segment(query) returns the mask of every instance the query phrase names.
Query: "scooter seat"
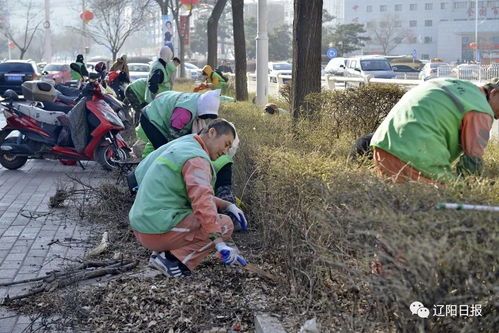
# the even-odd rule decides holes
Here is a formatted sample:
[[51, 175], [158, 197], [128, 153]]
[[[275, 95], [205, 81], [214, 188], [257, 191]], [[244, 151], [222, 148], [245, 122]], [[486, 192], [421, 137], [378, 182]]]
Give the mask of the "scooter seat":
[[24, 114], [29, 117], [34, 119], [42, 123], [58, 126], [62, 126], [63, 124], [60, 120], [64, 121], [67, 117], [66, 113], [55, 110], [45, 110], [41, 108], [37, 107], [33, 105], [28, 105], [18, 104], [18, 111]]
[[59, 103], [51, 102], [45, 102], [43, 103], [43, 107], [42, 109], [46, 111], [58, 111], [63, 112], [66, 114], [73, 108], [70, 106]]

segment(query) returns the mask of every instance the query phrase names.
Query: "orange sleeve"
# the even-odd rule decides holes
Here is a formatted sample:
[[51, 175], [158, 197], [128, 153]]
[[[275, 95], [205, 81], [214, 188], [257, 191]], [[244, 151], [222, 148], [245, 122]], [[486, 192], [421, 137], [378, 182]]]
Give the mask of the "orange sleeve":
[[202, 230], [208, 235], [212, 233], [221, 233], [221, 227], [214, 198], [215, 198], [213, 188], [210, 183], [212, 176], [210, 163], [201, 157], [197, 157], [187, 161], [183, 166], [182, 173], [186, 186], [187, 194], [191, 202], [192, 209], [195, 217], [200, 221]]
[[472, 111], [465, 114], [461, 124], [461, 145], [465, 154], [470, 156], [481, 157], [483, 156], [484, 150], [487, 145], [489, 138], [493, 120], [491, 116], [483, 112]]

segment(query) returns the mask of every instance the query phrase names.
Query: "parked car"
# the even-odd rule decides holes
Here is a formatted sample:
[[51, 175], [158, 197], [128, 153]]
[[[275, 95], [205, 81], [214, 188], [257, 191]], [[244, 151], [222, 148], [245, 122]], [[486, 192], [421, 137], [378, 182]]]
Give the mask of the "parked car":
[[[292, 74], [292, 66], [290, 63], [284, 62], [269, 62], [268, 65], [269, 74], [269, 78], [270, 82], [278, 83], [277, 82], [277, 78], [275, 77], [279, 74], [280, 75], [287, 75], [291, 76]], [[283, 79], [283, 83], [287, 84], [290, 80], [291, 79]]]
[[21, 84], [26, 81], [37, 80], [40, 76], [38, 69], [35, 63], [31, 61], [21, 60], [8, 60], [0, 64], [0, 94], [2, 94], [8, 89], [12, 89], [18, 94], [22, 95]]
[[391, 66], [386, 58], [378, 56], [360, 56], [358, 57], [350, 58], [347, 63], [346, 71], [345, 72], [345, 76], [352, 77], [365, 77], [370, 74], [373, 78], [380, 78], [391, 79], [397, 77]]
[[423, 68], [419, 74], [419, 79], [423, 80], [427, 80], [432, 79], [438, 77], [447, 77], [452, 76], [451, 69], [452, 68], [448, 63], [442, 62], [431, 62], [426, 64], [425, 64]]
[[202, 69], [192, 63], [184, 62], [185, 73], [185, 77], [188, 78], [195, 80], [199, 80], [201, 78], [202, 74]]
[[334, 75], [339, 76], [344, 76], [346, 65], [346, 58], [341, 57], [337, 57], [330, 60], [327, 65], [325, 69], [325, 73]]
[[130, 77], [130, 82], [132, 82], [138, 79], [143, 78], [148, 78], [149, 73], [150, 69], [150, 65], [146, 63], [129, 63], [128, 65]]
[[54, 80], [56, 84], [63, 84], [71, 80], [71, 69], [69, 65], [68, 64], [56, 63], [50, 63], [52, 64], [48, 64], [43, 68], [43, 72], [49, 73], [44, 76], [48, 78]]
[[419, 73], [420, 71], [412, 67], [407, 65], [398, 64], [396, 65], [392, 65], [392, 68], [394, 72], [399, 73]]

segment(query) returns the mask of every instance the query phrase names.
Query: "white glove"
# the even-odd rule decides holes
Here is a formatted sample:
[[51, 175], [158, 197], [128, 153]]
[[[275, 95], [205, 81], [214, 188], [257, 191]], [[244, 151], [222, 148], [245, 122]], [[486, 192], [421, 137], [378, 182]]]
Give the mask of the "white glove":
[[230, 204], [226, 210], [226, 212], [232, 214], [239, 222], [241, 226], [241, 231], [246, 231], [248, 227], [248, 224], [244, 214], [242, 210], [238, 208], [235, 204]]
[[246, 265], [246, 261], [239, 255], [239, 251], [235, 248], [230, 247], [225, 244], [225, 242], [221, 242], [217, 244], [216, 245], [216, 249], [220, 254], [220, 258], [221, 262], [227, 265], [232, 265], [238, 263], [239, 263], [244, 266]]

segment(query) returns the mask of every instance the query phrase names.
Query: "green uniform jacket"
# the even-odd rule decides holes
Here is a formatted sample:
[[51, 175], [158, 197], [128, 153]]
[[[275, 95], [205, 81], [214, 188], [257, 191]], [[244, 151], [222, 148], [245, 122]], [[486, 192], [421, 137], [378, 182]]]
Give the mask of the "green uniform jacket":
[[[79, 80], [83, 78], [82, 75], [78, 72], [77, 72], [72, 69], [71, 70], [71, 79], [74, 80]], [[84, 67], [84, 64], [80, 62], [75, 62], [75, 64], [82, 68], [83, 65]]]
[[460, 141], [460, 130], [462, 119], [466, 113], [473, 110], [486, 113], [493, 118], [494, 114], [484, 95], [479, 88], [469, 81], [453, 79], [434, 79], [418, 86], [408, 91], [393, 108], [374, 134], [370, 145], [380, 148], [392, 154], [432, 179], [447, 180], [455, 178], [451, 169], [451, 163], [455, 161], [462, 152]]
[[126, 89], [131, 89], [134, 93], [141, 104], [145, 103], [145, 95], [147, 87], [148, 82], [146, 78], [142, 78], [134, 81], [128, 85]]
[[[187, 134], [191, 134], [194, 119], [195, 119], [197, 112], [197, 101], [200, 95], [199, 93], [187, 93], [171, 91], [167, 91], [156, 97], [156, 99], [145, 107], [143, 112], [145, 112], [147, 117], [167, 139], [169, 141], [173, 140]], [[173, 110], [178, 107], [185, 108], [191, 112], [191, 120], [182, 130], [176, 130], [170, 126]]]
[[214, 87], [214, 89], [221, 89], [227, 86], [227, 82], [217, 73], [214, 70], [208, 78], [208, 83], [213, 83], [213, 77], [217, 76], [219, 80], [217, 86]]
[[[187, 160], [200, 157], [210, 161], [208, 154], [194, 137], [194, 135], [186, 135], [163, 146], [152, 153], [140, 163], [135, 172], [139, 187], [134, 203], [129, 213], [129, 218], [132, 229], [146, 234], [160, 234], [165, 233], [172, 229], [188, 215], [193, 212], [182, 174], [182, 169]], [[212, 166], [212, 176], [211, 185], [214, 186], [216, 179], [216, 175]]]
[[144, 97], [146, 102], [149, 103], [159, 94], [165, 91], [168, 91], [172, 89], [171, 77], [176, 70], [175, 64], [171, 60], [167, 64], [165, 68], [162, 64], [158, 59], [152, 64], [147, 81], [149, 81], [157, 69], [161, 70], [163, 74], [163, 81], [159, 84], [157, 93], [153, 94], [147, 86], [146, 88]]

